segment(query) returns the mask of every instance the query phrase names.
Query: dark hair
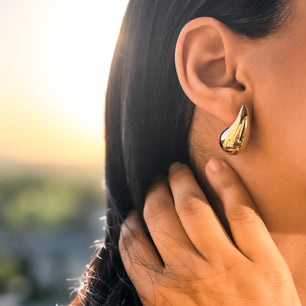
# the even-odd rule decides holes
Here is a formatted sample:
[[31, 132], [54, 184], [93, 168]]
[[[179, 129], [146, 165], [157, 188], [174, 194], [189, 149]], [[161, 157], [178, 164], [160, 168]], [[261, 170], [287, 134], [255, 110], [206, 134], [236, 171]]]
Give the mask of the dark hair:
[[109, 79], [106, 99], [105, 122], [106, 155], [105, 164], [105, 174], [107, 194], [107, 223], [104, 244], [98, 251], [85, 274], [84, 298], [79, 297], [83, 305], [141, 305], [140, 299], [123, 266], [118, 249], [118, 241], [120, 233], [120, 227], [128, 212], [136, 208], [145, 227], [142, 215], [146, 191], [156, 173], [166, 173], [171, 162], [180, 161], [191, 166], [189, 151], [189, 131], [193, 118], [194, 106], [185, 95], [180, 86], [175, 69], [174, 52], [178, 36], [184, 25], [194, 18], [206, 16], [215, 18], [237, 33], [253, 39], [258, 39], [272, 35], [285, 26], [291, 11], [292, 0], [130, 0], [124, 18], [114, 54]]

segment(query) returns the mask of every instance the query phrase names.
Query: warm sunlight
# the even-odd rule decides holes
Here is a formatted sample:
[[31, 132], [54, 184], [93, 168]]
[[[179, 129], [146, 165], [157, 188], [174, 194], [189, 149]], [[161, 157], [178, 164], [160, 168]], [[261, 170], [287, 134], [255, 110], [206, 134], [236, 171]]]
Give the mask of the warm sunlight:
[[105, 90], [111, 59], [127, 0], [104, 1], [100, 0], [28, 0], [12, 1], [0, 1], [0, 98], [0, 159], [39, 163], [95, 165], [101, 164], [103, 153], [103, 107]]

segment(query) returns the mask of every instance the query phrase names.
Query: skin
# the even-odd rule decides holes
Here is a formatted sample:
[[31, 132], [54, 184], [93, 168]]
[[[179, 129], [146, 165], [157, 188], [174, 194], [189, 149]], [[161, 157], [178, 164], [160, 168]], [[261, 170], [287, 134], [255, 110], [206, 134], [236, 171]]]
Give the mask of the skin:
[[233, 242], [224, 229], [189, 167], [179, 163], [171, 164], [168, 180], [159, 181], [149, 188], [144, 209], [144, 217], [156, 249], [143, 230], [137, 211], [133, 211], [124, 222], [120, 233], [119, 248], [125, 268], [138, 293], [143, 305], [293, 305], [301, 305], [290, 271], [258, 213], [250, 196], [242, 182], [230, 166], [215, 157], [208, 162], [205, 170], [211, 184], [222, 199], [233, 237]]
[[[124, 264], [139, 293], [149, 300], [148, 305], [157, 301], [165, 302], [164, 295], [174, 304], [245, 305], [247, 301], [237, 298], [238, 293], [254, 300], [255, 305], [299, 305], [295, 298], [295, 289], [302, 304], [306, 303], [305, 261], [306, 245], [306, 144], [304, 140], [306, 131], [306, 84], [305, 80], [306, 62], [306, 1], [296, 0], [293, 13], [287, 27], [272, 36], [256, 40], [237, 34], [215, 19], [206, 17], [196, 19], [188, 23], [182, 30], [177, 42], [175, 61], [179, 81], [186, 94], [195, 105], [195, 115], [190, 134], [190, 152], [195, 179], [179, 170], [176, 176], [169, 176], [167, 189], [165, 182], [149, 192], [144, 209], [144, 216], [156, 247], [142, 236], [135, 214], [126, 220], [122, 231], [120, 248]], [[203, 282], [207, 289], [207, 295], [187, 294], [177, 290], [162, 291], [162, 284], [177, 286], [174, 280], [186, 272], [186, 280], [192, 279], [182, 264], [189, 267], [192, 259], [196, 266], [195, 279], [200, 275], [203, 279], [213, 271], [207, 262], [224, 268], [241, 261], [242, 255], [256, 264], [252, 266], [241, 264], [242, 270], [230, 275], [231, 282], [225, 282], [228, 276], [225, 272], [212, 283]], [[234, 122], [242, 104], [247, 106], [251, 115], [251, 135], [245, 151], [235, 156], [230, 156], [220, 150], [218, 141], [221, 133]], [[178, 260], [181, 264], [180, 270], [168, 281], [144, 268], [134, 260], [132, 265], [129, 254], [165, 271], [160, 261], [168, 261], [170, 266]], [[211, 158], [226, 161], [222, 173], [214, 177], [208, 169], [208, 162]], [[187, 201], [187, 205], [176, 197], [187, 199], [199, 197], [207, 211], [202, 213], [197, 201]], [[212, 286], [217, 284], [218, 295], [209, 300], [204, 300], [211, 292]], [[128, 229], [136, 231], [139, 237], [143, 237], [142, 244], [132, 239]], [[208, 261], [194, 261], [195, 250]], [[237, 246], [229, 248], [230, 230]], [[176, 240], [181, 242], [174, 253], [170, 251]], [[206, 290], [195, 281], [195, 292]], [[223, 232], [223, 242], [217, 243], [218, 239], [215, 234]], [[273, 269], [272, 280], [266, 278], [269, 267]], [[221, 290], [232, 293], [222, 300]], [[212, 213], [205, 204], [209, 203], [217, 216]], [[212, 304], [216, 297], [221, 298], [220, 303]], [[288, 303], [281, 304], [279, 297]], [[245, 274], [248, 280], [246, 287], [241, 286], [246, 283]], [[138, 274], [133, 273], [136, 264]], [[231, 252], [236, 253], [231, 261]], [[220, 184], [215, 178], [219, 175]], [[204, 240], [203, 232], [208, 234]], [[246, 249], [253, 245], [252, 251]], [[264, 259], [263, 254], [269, 255]]]
[[[134, 211], [123, 223], [119, 243], [119, 248], [124, 265], [144, 305], [297, 305], [306, 304], [305, 260], [306, 244], [306, 162], [305, 121], [306, 105], [306, 88], [304, 78], [306, 66], [306, 3], [302, 0], [295, 0], [293, 13], [286, 28], [272, 36], [255, 40], [234, 33], [224, 25], [212, 18], [197, 18], [186, 25], [178, 38], [175, 56], [175, 63], [180, 84], [188, 97], [195, 105], [195, 114], [190, 134], [190, 151], [193, 172], [186, 165], [174, 164], [170, 169], [168, 178], [154, 184], [148, 191], [144, 208], [144, 218], [153, 241], [149, 240]], [[246, 150], [237, 156], [230, 156], [219, 149], [219, 135], [235, 120], [242, 103], [247, 106], [251, 114], [251, 134]], [[210, 167], [219, 160], [223, 161], [222, 170], [216, 172]]]
[[[214, 30], [212, 45], [219, 50], [224, 46], [225, 55], [211, 70], [211, 74], [204, 80], [197, 77], [196, 68], [201, 67], [207, 71], [209, 67], [201, 62], [200, 54], [203, 50], [199, 49], [201, 38], [192, 32], [192, 23], [186, 26], [178, 43], [176, 62], [181, 84], [196, 106], [196, 112], [191, 133], [191, 143], [190, 150], [196, 175], [211, 204], [219, 214], [221, 220], [225, 220], [222, 204], [217, 195], [210, 187], [203, 169], [207, 161], [213, 156], [218, 157], [228, 162], [239, 175], [250, 193], [260, 214], [272, 237], [289, 266], [301, 299], [306, 302], [306, 266], [304, 261], [306, 250], [306, 190], [305, 186], [306, 170], [306, 143], [300, 140], [305, 137], [306, 125], [304, 118], [306, 111], [306, 90], [304, 74], [306, 70], [306, 42], [301, 38], [306, 36], [306, 2], [296, 1], [294, 13], [286, 29], [269, 38], [256, 41], [238, 36], [212, 20], [199, 20], [194, 24], [201, 29], [199, 33], [204, 34], [204, 28], [201, 24], [209, 23]], [[251, 114], [251, 134], [246, 150], [241, 155], [229, 156], [220, 150], [218, 142], [219, 136], [235, 119], [242, 104], [247, 104]], [[182, 54], [189, 59], [189, 70], [183, 66]], [[188, 41], [184, 38], [184, 31], [190, 33]], [[235, 90], [242, 84], [246, 90]], [[210, 94], [214, 94], [214, 99], [210, 99]], [[231, 84], [232, 88], [222, 85]], [[208, 53], [207, 58], [213, 54]]]

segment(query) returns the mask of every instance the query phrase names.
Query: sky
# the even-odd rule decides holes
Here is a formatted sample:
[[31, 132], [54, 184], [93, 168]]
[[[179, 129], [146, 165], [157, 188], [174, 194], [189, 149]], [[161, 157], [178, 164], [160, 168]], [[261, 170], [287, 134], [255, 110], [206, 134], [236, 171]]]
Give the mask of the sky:
[[101, 165], [104, 160], [104, 135], [103, 124], [105, 91], [113, 52], [126, 6], [128, 0], [0, 0], [0, 160], [6, 160], [26, 163], [89, 166]]

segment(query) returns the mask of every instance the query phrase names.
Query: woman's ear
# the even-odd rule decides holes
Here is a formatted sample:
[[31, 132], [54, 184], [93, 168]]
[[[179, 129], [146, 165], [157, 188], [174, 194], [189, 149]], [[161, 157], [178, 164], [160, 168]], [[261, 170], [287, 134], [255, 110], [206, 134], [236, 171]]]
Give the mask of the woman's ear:
[[239, 46], [240, 40], [237, 34], [235, 34], [223, 24], [215, 19], [210, 17], [200, 17], [189, 22], [182, 30], [178, 38], [175, 53], [175, 63], [178, 77], [182, 88], [190, 100], [200, 108], [213, 115], [228, 124], [231, 124], [236, 118], [242, 104], [247, 104], [245, 90], [245, 85], [237, 81], [236, 76], [237, 72], [236, 70], [239, 60]]

